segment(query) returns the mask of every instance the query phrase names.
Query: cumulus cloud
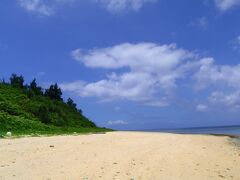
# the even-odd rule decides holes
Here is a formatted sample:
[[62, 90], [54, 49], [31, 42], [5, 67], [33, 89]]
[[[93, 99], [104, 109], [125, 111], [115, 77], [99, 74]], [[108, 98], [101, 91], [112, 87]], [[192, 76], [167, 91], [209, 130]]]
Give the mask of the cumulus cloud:
[[198, 71], [193, 75], [195, 82], [194, 88], [200, 91], [201, 94], [201, 90], [205, 90], [206, 89], [210, 91], [213, 91], [208, 97], [206, 101], [207, 104], [208, 102], [208, 106], [213, 108], [214, 109], [221, 107], [222, 108], [233, 110], [239, 109], [240, 105], [240, 94], [239, 90], [240, 86], [239, 81], [240, 83], [240, 64], [231, 66], [229, 65], [216, 65], [213, 58], [206, 58], [201, 60]]
[[107, 124], [110, 125], [124, 125], [128, 124], [128, 122], [121, 120], [117, 120], [113, 121], [108, 121]]
[[200, 64], [199, 69], [195, 74], [194, 76], [196, 80], [196, 85], [198, 89], [206, 88], [207, 86], [212, 85], [218, 86], [218, 88], [222, 88], [227, 87], [235, 89], [239, 88], [240, 86], [239, 81], [240, 83], [240, 65], [231, 66], [227, 65], [216, 65], [213, 58], [204, 58], [206, 59], [202, 59]]
[[[204, 102], [200, 104], [195, 104], [196, 110], [201, 111], [205, 111], [211, 109], [218, 104], [224, 104], [221, 99], [237, 98], [239, 87], [240, 89], [240, 65], [217, 65], [213, 57], [202, 57], [199, 55], [182, 48], [178, 48], [175, 44], [163, 45], [151, 43], [125, 43], [104, 48], [96, 48], [88, 50], [76, 49], [71, 52], [71, 56], [86, 67], [94, 69], [104, 69], [108, 70], [106, 76], [94, 82], [90, 82], [78, 81], [61, 83], [62, 90], [74, 92], [82, 97], [97, 97], [101, 102], [122, 100], [132, 101], [149, 106], [163, 107], [171, 105], [179, 101], [178, 93], [184, 90], [185, 94], [194, 93], [202, 97], [195, 102]], [[237, 100], [231, 103], [225, 103], [227, 108], [236, 107], [240, 104]], [[221, 96], [213, 93], [214, 92], [222, 92]], [[205, 91], [204, 95], [200, 93]], [[181, 98], [184, 99], [184, 94]]]
[[114, 13], [118, 13], [122, 11], [129, 10], [137, 11], [146, 3], [154, 2], [158, 0], [93, 0], [96, 2], [102, 5], [109, 11]]
[[133, 71], [148, 72], [153, 72], [161, 70], [169, 70], [173, 68], [179, 64], [183, 60], [192, 57], [192, 54], [187, 51], [183, 49], [177, 48], [175, 44], [165, 45], [160, 45], [152, 43], [140, 43], [136, 44], [126, 43], [121, 44], [116, 46], [99, 49], [95, 49], [86, 51], [79, 49], [72, 51], [72, 57], [80, 62], [84, 63], [87, 67], [94, 68], [107, 68], [116, 69], [126, 67], [130, 67]]
[[236, 6], [240, 5], [240, 0], [215, 0], [215, 3], [218, 8], [222, 11], [225, 11], [230, 9]]
[[221, 91], [212, 92], [211, 96], [209, 98], [210, 103], [218, 107], [227, 107], [231, 109], [232, 110], [239, 110], [240, 108], [240, 91], [238, 90], [235, 91], [230, 93], [225, 93]]
[[89, 68], [99, 68], [116, 70], [129, 69], [120, 73], [113, 72], [103, 79], [96, 82], [86, 83], [82, 82], [64, 83], [61, 85], [64, 90], [76, 91], [80, 96], [87, 97], [95, 96], [104, 101], [115, 100], [126, 100], [137, 101], [152, 106], [164, 106], [168, 105], [168, 97], [171, 96], [171, 90], [177, 87], [176, 79], [184, 76], [184, 71], [187, 67], [187, 61], [191, 58], [195, 58], [193, 54], [181, 48], [177, 48], [175, 44], [165, 45], [160, 45], [152, 43], [140, 43], [136, 44], [126, 43], [101, 49], [95, 49], [87, 51], [80, 49], [73, 50], [71, 54], [74, 59], [80, 62]]

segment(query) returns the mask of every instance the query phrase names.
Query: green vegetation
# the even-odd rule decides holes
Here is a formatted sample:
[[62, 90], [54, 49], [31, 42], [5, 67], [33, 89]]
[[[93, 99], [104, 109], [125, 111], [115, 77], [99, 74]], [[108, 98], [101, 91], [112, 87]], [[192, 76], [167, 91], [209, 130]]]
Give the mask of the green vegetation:
[[14, 135], [38, 135], [47, 134], [45, 135], [60, 134], [85, 133], [92, 132], [101, 132], [110, 131], [110, 129], [102, 128], [97, 127], [93, 122], [88, 119], [82, 114], [82, 110], [76, 108], [78, 107], [70, 97], [65, 103], [62, 98], [62, 92], [57, 84], [52, 85], [44, 91], [41, 87], [37, 86], [36, 79], [35, 79], [28, 85], [24, 85], [24, 80], [23, 76], [18, 76], [14, 73], [10, 78], [10, 83], [6, 83], [3, 79], [0, 83], [0, 136], [4, 135], [10, 131]]

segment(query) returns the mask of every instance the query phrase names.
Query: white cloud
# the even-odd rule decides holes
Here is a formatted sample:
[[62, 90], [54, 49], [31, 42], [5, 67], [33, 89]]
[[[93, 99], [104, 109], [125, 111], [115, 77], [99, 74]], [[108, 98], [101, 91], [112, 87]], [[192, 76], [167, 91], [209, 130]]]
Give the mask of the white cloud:
[[110, 77], [106, 79], [91, 83], [76, 82], [67, 84], [61, 84], [61, 86], [64, 90], [68, 90], [77, 92], [80, 96], [85, 97], [90, 97], [92, 96], [100, 98], [103, 101], [107, 101], [119, 99], [126, 100], [138, 101], [142, 101], [147, 100], [151, 98], [151, 86], [154, 82], [148, 74], [140, 73], [123, 73], [125, 74], [114, 77]]
[[141, 72], [155, 72], [161, 70], [167, 71], [177, 66], [182, 61], [192, 57], [192, 54], [187, 51], [183, 49], [177, 48], [175, 44], [165, 45], [160, 45], [152, 43], [140, 43], [136, 44], [126, 43], [125, 43], [111, 47], [99, 49], [95, 49], [88, 51], [84, 52], [83, 50], [79, 49], [72, 51], [72, 57], [82, 63], [88, 67], [93, 68], [107, 68], [116, 69], [125, 67], [129, 67], [132, 71]]
[[199, 104], [196, 106], [196, 110], [200, 112], [206, 112], [208, 110], [208, 106], [203, 104]]
[[215, 0], [215, 3], [218, 8], [222, 11], [224, 11], [228, 10], [233, 7], [240, 5], [240, 0]]
[[151, 106], [165, 106], [169, 105], [167, 97], [171, 96], [171, 91], [177, 86], [176, 82], [177, 78], [181, 78], [184, 74], [184, 70], [188, 67], [187, 60], [195, 56], [191, 53], [181, 48], [177, 48], [175, 44], [165, 45], [160, 45], [152, 43], [140, 43], [136, 44], [124, 43], [119, 45], [101, 49], [94, 49], [89, 51], [85, 51], [78, 49], [74, 50], [71, 54], [74, 59], [82, 63], [87, 67], [92, 68], [100, 68], [116, 70], [122, 70], [123, 68], [130, 69], [121, 73], [112, 73], [105, 78], [96, 82], [86, 83], [81, 82], [65, 83], [61, 84], [63, 90], [73, 91], [84, 97], [92, 97], [90, 96], [98, 97], [101, 101], [120, 100], [127, 100], [136, 101]]
[[231, 110], [236, 110], [236, 109], [240, 110], [240, 94], [239, 90], [240, 86], [240, 64], [236, 65], [228, 66], [230, 65], [218, 65], [214, 63], [214, 59], [212, 58], [205, 58], [207, 59], [203, 59], [198, 71], [193, 76], [196, 82], [195, 81], [195, 86], [198, 90], [201, 89], [210, 89], [213, 91], [209, 96], [206, 102], [208, 106], [213, 108], [214, 109], [219, 108], [219, 109], [223, 108]]
[[[37, 14], [41, 16], [49, 16], [54, 15], [59, 7], [73, 4], [74, 2], [76, 5], [77, 1], [75, 0], [17, 0], [17, 1], [21, 7], [25, 9], [26, 11]], [[156, 0], [90, 0], [89, 2], [100, 5], [104, 7], [109, 11], [113, 13], [117, 13], [128, 10], [136, 11], [140, 10], [145, 3], [148, 3], [158, 1]]]
[[117, 120], [113, 121], [108, 121], [107, 124], [110, 125], [124, 125], [128, 124], [128, 122], [121, 120]]
[[19, 3], [21, 7], [25, 9], [25, 10], [33, 13], [37, 13], [37, 14], [45, 16], [49, 16], [55, 13], [54, 10], [55, 9], [51, 6], [46, 5], [43, 1], [44, 0], [18, 0]]
[[238, 90], [235, 91], [230, 93], [225, 93], [221, 91], [212, 92], [211, 96], [209, 98], [209, 102], [214, 105], [218, 107], [226, 107], [232, 110], [239, 110], [240, 108], [240, 91]]
[[200, 89], [205, 88], [210, 85], [214, 85], [219, 87], [239, 88], [240, 88], [240, 65], [231, 66], [227, 65], [216, 65], [213, 58], [205, 58], [200, 61], [200, 66], [198, 71], [194, 76], [195, 80], [196, 78], [196, 83], [197, 89]]
[[[200, 57], [200, 55], [192, 53], [185, 49], [179, 48], [174, 44], [166, 45], [162, 45], [151, 43], [140, 43], [134, 44], [128, 43], [125, 43], [114, 46], [105, 48], [96, 48], [88, 50], [77, 49], [71, 52], [72, 57], [88, 68], [97, 69], [105, 69], [113, 72], [94, 82], [87, 82], [79, 81], [62, 83], [61, 86], [64, 91], [70, 91], [75, 93], [82, 97], [97, 97], [101, 102], [119, 100], [133, 101], [142, 105], [161, 107], [168, 106], [176, 103], [179, 104], [179, 99], [184, 99], [186, 94], [196, 93], [196, 100], [190, 99], [186, 100], [196, 102], [204, 102], [201, 104], [193, 104], [197, 111], [208, 111], [217, 107], [217, 104], [223, 104], [219, 99], [222, 97], [230, 97], [229, 93], [235, 95], [231, 98], [237, 97], [238, 91], [240, 87], [240, 65], [220, 65], [216, 64], [214, 59], [210, 57]], [[234, 105], [235, 109], [239, 104], [237, 100], [232, 103], [228, 103], [227, 108], [231, 109]], [[211, 94], [216, 91], [222, 92], [222, 96]], [[184, 94], [179, 97], [178, 93], [184, 90]]]
[[114, 13], [118, 13], [125, 10], [129, 10], [138, 11], [145, 3], [154, 2], [158, 0], [93, 0], [96, 2], [103, 5], [107, 10]]
[[56, 9], [62, 5], [70, 5], [77, 0], [17, 0], [17, 1], [22, 8], [31, 13], [33, 13], [37, 14], [41, 16], [50, 16], [55, 14], [56, 13]]

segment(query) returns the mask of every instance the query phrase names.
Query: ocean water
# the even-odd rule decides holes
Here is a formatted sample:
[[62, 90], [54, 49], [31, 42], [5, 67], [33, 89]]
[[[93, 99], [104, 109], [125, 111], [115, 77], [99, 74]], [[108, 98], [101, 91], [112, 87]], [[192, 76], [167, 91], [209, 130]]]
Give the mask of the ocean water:
[[240, 125], [238, 126], [225, 126], [207, 127], [199, 127], [187, 128], [169, 129], [159, 129], [149, 130], [145, 130], [143, 131], [156, 132], [165, 132], [172, 133], [189, 134], [208, 134], [225, 135], [240, 136]]

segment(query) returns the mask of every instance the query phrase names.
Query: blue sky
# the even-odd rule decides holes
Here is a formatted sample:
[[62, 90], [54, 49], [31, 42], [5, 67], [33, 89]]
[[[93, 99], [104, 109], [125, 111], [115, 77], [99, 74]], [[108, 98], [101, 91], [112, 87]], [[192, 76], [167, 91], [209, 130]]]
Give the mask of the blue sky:
[[84, 114], [101, 126], [109, 127], [117, 129], [148, 129], [199, 126], [240, 124], [240, 31], [240, 0], [201, 0], [197, 1], [187, 0], [93, 0], [86, 1], [67, 0], [1, 0], [0, 5], [0, 76], [7, 78], [14, 72], [24, 75], [26, 83], [36, 77], [39, 84], [45, 87], [52, 83], [57, 82], [64, 91], [64, 98], [72, 97], [83, 110]]

